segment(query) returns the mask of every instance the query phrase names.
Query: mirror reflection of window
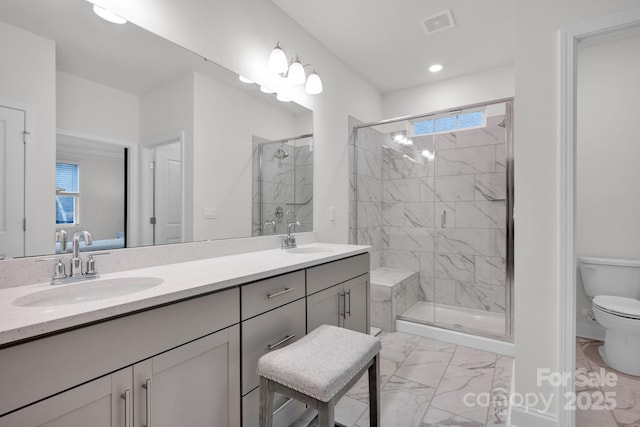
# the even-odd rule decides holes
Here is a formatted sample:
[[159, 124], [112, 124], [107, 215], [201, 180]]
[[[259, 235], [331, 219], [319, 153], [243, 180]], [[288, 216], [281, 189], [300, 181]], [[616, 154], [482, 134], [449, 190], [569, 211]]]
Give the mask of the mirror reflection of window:
[[79, 224], [79, 165], [68, 163], [56, 163], [56, 224], [75, 225]]

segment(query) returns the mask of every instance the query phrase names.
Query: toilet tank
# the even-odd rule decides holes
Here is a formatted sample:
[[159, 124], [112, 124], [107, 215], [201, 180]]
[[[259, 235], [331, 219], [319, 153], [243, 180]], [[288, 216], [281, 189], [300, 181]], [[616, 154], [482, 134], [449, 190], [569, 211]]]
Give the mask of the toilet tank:
[[583, 285], [587, 296], [592, 297], [599, 295], [606, 295], [617, 296], [640, 299], [640, 261], [634, 260], [608, 259], [604, 258], [580, 257], [578, 259]]

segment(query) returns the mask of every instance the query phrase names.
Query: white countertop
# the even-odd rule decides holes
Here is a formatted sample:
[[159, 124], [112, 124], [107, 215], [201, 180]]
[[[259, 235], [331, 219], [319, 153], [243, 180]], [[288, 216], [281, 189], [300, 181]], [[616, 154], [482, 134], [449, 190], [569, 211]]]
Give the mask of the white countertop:
[[[54, 288], [49, 282], [4, 289], [0, 289], [0, 345], [3, 345], [105, 319], [203, 294], [222, 290], [253, 281], [368, 252], [370, 246], [313, 243], [309, 245], [300, 245], [299, 248], [312, 247], [321, 247], [327, 250], [323, 252], [303, 253], [292, 254], [280, 249], [261, 251], [139, 269], [101, 275], [100, 279], [107, 279], [141, 277], [154, 277], [163, 279], [163, 283], [155, 287], [126, 295], [106, 298], [94, 301], [53, 306], [27, 307], [14, 305], [15, 300], [26, 297], [33, 293]], [[85, 281], [56, 286], [55, 288], [82, 286], [92, 281]]]

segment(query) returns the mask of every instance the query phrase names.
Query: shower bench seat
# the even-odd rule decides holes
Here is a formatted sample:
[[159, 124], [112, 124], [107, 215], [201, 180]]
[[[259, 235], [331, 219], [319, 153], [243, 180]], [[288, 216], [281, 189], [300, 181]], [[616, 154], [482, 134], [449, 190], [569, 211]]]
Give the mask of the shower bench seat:
[[395, 332], [395, 321], [397, 316], [402, 314], [419, 301], [423, 301], [424, 297], [420, 297], [422, 293], [419, 280], [419, 272], [415, 271], [411, 271], [388, 267], [381, 267], [370, 272], [370, 281], [371, 309], [370, 313], [372, 326], [379, 328], [386, 332]]

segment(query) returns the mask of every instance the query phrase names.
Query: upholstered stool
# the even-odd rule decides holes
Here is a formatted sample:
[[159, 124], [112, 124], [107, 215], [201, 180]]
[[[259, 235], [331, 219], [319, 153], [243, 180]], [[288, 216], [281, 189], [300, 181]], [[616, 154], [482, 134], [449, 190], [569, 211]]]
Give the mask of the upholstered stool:
[[338, 327], [322, 325], [304, 337], [286, 347], [263, 355], [258, 361], [257, 372], [260, 378], [260, 427], [272, 427], [273, 399], [276, 392], [298, 400], [318, 411], [318, 427], [334, 426], [334, 408], [339, 400], [358, 380], [363, 373], [368, 370], [369, 387], [370, 427], [379, 427], [379, 353], [381, 346], [379, 339], [368, 335]]

